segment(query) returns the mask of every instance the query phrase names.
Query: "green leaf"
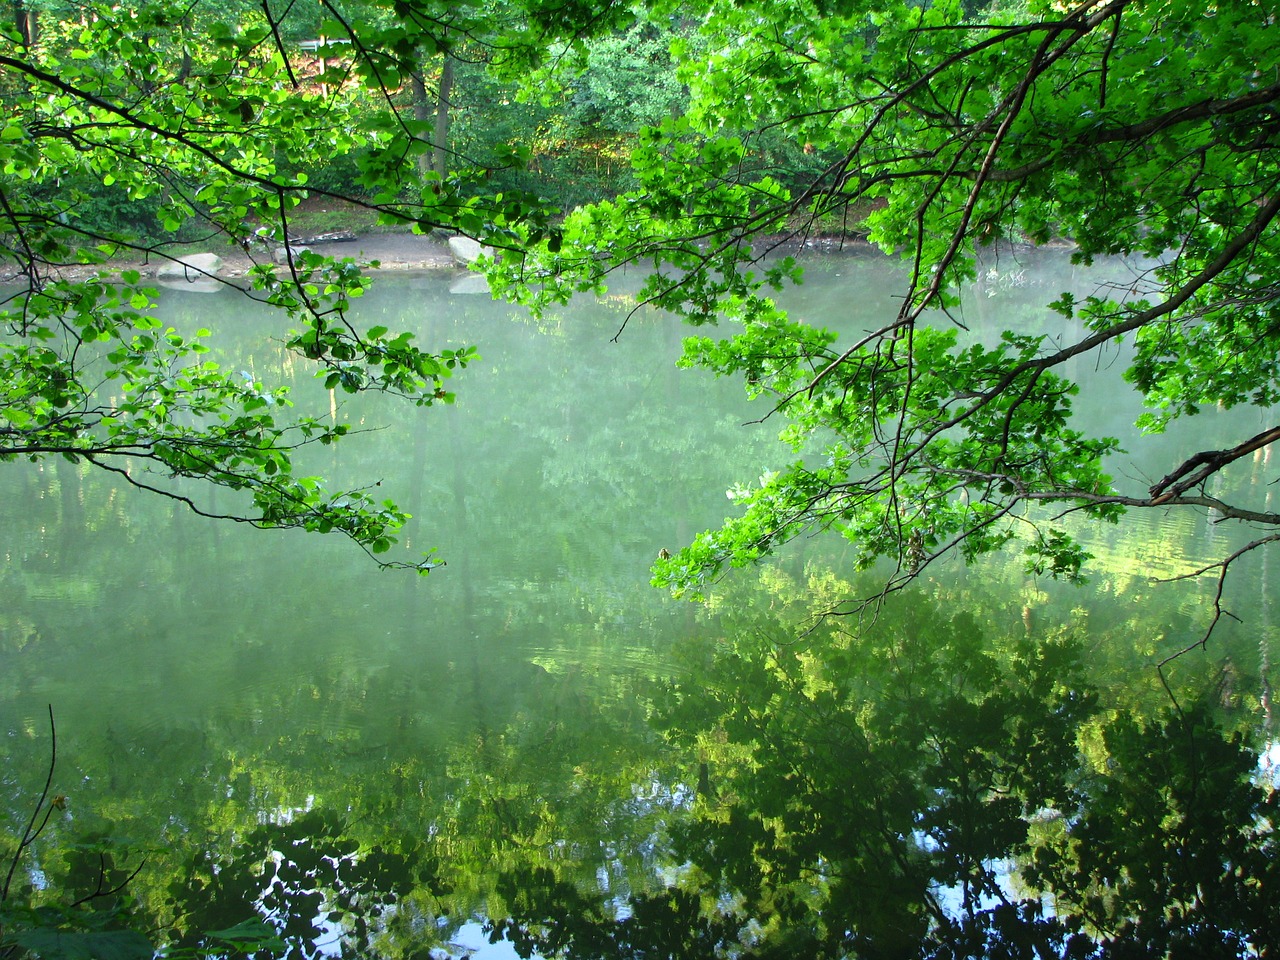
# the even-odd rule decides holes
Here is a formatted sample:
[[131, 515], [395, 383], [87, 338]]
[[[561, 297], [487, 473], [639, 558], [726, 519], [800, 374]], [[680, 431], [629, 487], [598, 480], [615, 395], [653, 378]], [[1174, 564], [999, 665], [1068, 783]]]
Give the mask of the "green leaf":
[[130, 930], [91, 932], [72, 932], [43, 928], [12, 933], [10, 940], [44, 960], [152, 960], [154, 949], [151, 943], [139, 933]]
[[247, 953], [262, 949], [284, 950], [286, 946], [280, 938], [274, 928], [261, 918], [254, 917], [246, 920], [232, 927], [220, 930], [206, 931], [205, 936], [212, 939], [234, 944], [237, 948]]

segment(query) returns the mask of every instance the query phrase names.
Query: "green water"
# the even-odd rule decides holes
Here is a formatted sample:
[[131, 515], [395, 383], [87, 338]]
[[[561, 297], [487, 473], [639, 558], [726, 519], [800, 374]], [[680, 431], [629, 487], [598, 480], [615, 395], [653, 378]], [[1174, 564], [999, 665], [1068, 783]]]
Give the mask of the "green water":
[[[457, 406], [419, 410], [387, 398], [359, 397], [335, 413], [367, 430], [307, 464], [343, 485], [375, 481], [415, 517], [396, 559], [414, 560], [433, 547], [447, 564], [427, 577], [381, 572], [349, 542], [214, 522], [73, 463], [7, 464], [0, 473], [0, 700], [6, 833], [16, 833], [44, 781], [49, 754], [48, 704], [57, 721], [56, 791], [68, 798], [28, 876], [39, 882], [76, 873], [58, 843], [77, 835], [109, 835], [122, 865], [148, 857], [130, 889], [175, 934], [232, 925], [253, 912], [273, 917], [300, 954], [414, 956], [478, 946], [482, 925], [518, 915], [525, 929], [554, 927], [555, 913], [599, 916], [598, 928], [642, 914], [646, 898], [691, 882], [679, 823], [710, 796], [751, 795], [732, 785], [735, 735], [756, 744], [768, 738], [735, 712], [790, 672], [769, 658], [796, 649], [797, 685], [781, 684], [759, 706], [784, 716], [785, 694], [857, 675], [865, 703], [899, 688], [870, 674], [884, 657], [852, 652], [846, 622], [795, 639], [821, 611], [875, 583], [849, 569], [837, 539], [802, 540], [769, 565], [729, 575], [704, 607], [671, 600], [648, 585], [650, 562], [729, 513], [726, 489], [786, 459], [774, 422], [744, 402], [740, 386], [676, 367], [683, 328], [625, 297], [577, 302], [539, 323], [484, 297], [450, 294], [448, 277], [384, 278], [360, 306], [359, 322], [412, 330], [432, 348], [478, 344], [483, 360], [456, 378]], [[1098, 558], [1086, 588], [1034, 581], [1012, 560], [930, 568], [919, 589], [890, 603], [868, 636], [958, 637], [1005, 650], [1045, 637], [1070, 638], [1084, 666], [1076, 673], [1119, 711], [1158, 710], [1168, 697], [1153, 665], [1202, 636], [1214, 585], [1209, 577], [1171, 585], [1152, 582], [1224, 555], [1240, 534], [1181, 513], [1081, 531]], [[1271, 621], [1264, 553], [1241, 561], [1228, 594], [1234, 619], [1167, 672], [1266, 747], [1270, 733]], [[268, 379], [293, 377], [276, 318], [226, 291], [215, 295], [167, 294], [162, 306], [176, 324], [214, 327], [216, 357]], [[808, 321], [854, 333], [895, 304], [896, 269], [875, 257], [814, 261], [808, 283], [785, 298]], [[966, 302], [965, 319], [977, 329], [1046, 323], [1036, 304], [1069, 287], [1088, 293], [1100, 274], [1074, 274], [1062, 258], [994, 265]], [[1160, 439], [1154, 463], [1122, 457], [1116, 474], [1141, 479], [1169, 461], [1264, 426], [1257, 411], [1209, 415], [1192, 430]], [[1118, 361], [1079, 398], [1082, 415], [1129, 439], [1134, 408], [1119, 382]], [[1228, 470], [1222, 482], [1272, 505], [1270, 452]], [[331, 396], [307, 380], [294, 393], [305, 412], [329, 411]], [[230, 493], [201, 502], [211, 512], [235, 510]], [[496, 944], [479, 955], [510, 956], [511, 944]]]

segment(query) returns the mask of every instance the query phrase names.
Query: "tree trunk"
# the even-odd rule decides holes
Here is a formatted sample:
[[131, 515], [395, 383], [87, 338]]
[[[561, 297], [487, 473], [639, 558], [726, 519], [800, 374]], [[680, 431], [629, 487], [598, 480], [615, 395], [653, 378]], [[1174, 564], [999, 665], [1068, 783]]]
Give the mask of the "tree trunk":
[[447, 173], [447, 154], [450, 99], [454, 76], [454, 59], [446, 53], [441, 72], [436, 107], [433, 143], [434, 171], [443, 178]]
[[[411, 96], [414, 120], [424, 124], [431, 119], [433, 105], [429, 97], [423, 73], [425, 58], [420, 49], [419, 54], [420, 62], [419, 69], [411, 75]], [[428, 151], [419, 155], [417, 159], [417, 165], [420, 176], [432, 170], [432, 152]]]
[[20, 37], [20, 43], [23, 48], [29, 48], [35, 45], [38, 39], [38, 11], [29, 8], [21, 0], [17, 0], [13, 6], [16, 26]]

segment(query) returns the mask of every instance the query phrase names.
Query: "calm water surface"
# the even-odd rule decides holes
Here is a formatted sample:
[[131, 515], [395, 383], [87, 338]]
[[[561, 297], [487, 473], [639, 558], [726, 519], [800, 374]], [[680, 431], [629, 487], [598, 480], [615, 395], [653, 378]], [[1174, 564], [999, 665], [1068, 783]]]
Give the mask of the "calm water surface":
[[[539, 868], [596, 893], [622, 917], [627, 897], [671, 881], [680, 867], [664, 859], [661, 837], [707, 780], [707, 748], [678, 749], [654, 730], [654, 702], [739, 636], [782, 640], [856, 579], [835, 539], [803, 540], [772, 565], [732, 574], [705, 608], [671, 600], [648, 585], [650, 561], [728, 514], [725, 489], [787, 459], [773, 421], [759, 427], [737, 384], [675, 367], [684, 330], [672, 319], [641, 309], [611, 341], [633, 305], [625, 296], [573, 305], [538, 323], [484, 297], [450, 294], [448, 278], [384, 278], [360, 305], [359, 322], [409, 329], [432, 348], [478, 343], [483, 360], [456, 377], [457, 406], [420, 410], [383, 398], [359, 397], [335, 413], [367, 431], [306, 464], [342, 485], [374, 481], [416, 517], [395, 560], [436, 548], [447, 564], [426, 578], [379, 572], [357, 548], [339, 540], [217, 523], [68, 463], [8, 464], [0, 474], [0, 721], [9, 822], [18, 824], [43, 781], [49, 746], [47, 704], [57, 715], [57, 789], [69, 798], [60, 831], [112, 835], [152, 858], [134, 883], [143, 901], [212, 928], [254, 911], [285, 917], [270, 889], [314, 894], [287, 929], [331, 956], [365, 943], [350, 917], [364, 911], [386, 956], [419, 949], [501, 956], [511, 945], [484, 946], [480, 924], [512, 907]], [[1086, 532], [1100, 574], [1084, 589], [1034, 581], [1009, 561], [933, 569], [915, 600], [951, 615], [962, 608], [993, 635], [1074, 629], [1086, 638], [1097, 683], [1134, 702], [1158, 697], [1151, 664], [1200, 637], [1212, 582], [1151, 583], [1220, 556], [1238, 534], [1189, 515], [1150, 515]], [[1271, 617], [1263, 556], [1243, 561], [1229, 598], [1236, 614], [1188, 671], [1222, 676], [1223, 695], [1269, 727]], [[273, 317], [227, 292], [209, 296], [166, 294], [161, 309], [177, 323], [214, 328], [214, 356], [270, 380], [294, 376]], [[897, 272], [877, 257], [814, 261], [807, 284], [784, 297], [808, 321], [854, 333], [896, 305]], [[965, 304], [973, 328], [1045, 324], [1039, 304], [1065, 288], [1090, 293], [1098, 275], [1074, 274], [1064, 258], [992, 264]], [[1156, 465], [1118, 457], [1116, 473], [1139, 481], [1196, 450], [1220, 445], [1227, 425], [1244, 437], [1265, 425], [1255, 411], [1207, 416], [1196, 430], [1159, 439]], [[1119, 357], [1079, 398], [1081, 414], [1128, 439], [1136, 410], [1119, 380]], [[1256, 487], [1272, 509], [1269, 450], [1225, 473], [1223, 484]], [[294, 387], [300, 409], [328, 412], [331, 398], [309, 380]], [[269, 852], [291, 844], [321, 850], [307, 870]], [[219, 493], [205, 507], [234, 511], [232, 494]]]

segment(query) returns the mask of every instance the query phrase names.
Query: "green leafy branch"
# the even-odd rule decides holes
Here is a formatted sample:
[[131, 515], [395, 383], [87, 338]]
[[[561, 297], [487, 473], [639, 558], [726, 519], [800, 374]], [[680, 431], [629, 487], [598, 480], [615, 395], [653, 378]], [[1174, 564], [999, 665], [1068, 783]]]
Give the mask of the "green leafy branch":
[[[319, 478], [294, 476], [293, 455], [305, 445], [332, 445], [349, 434], [349, 427], [308, 417], [278, 419], [293, 406], [286, 388], [267, 389], [256, 378], [227, 370], [207, 358], [206, 330], [187, 340], [153, 314], [150, 290], [137, 285], [55, 283], [0, 314], [0, 322], [20, 338], [0, 345], [0, 460], [56, 455], [109, 470], [136, 487], [178, 500], [200, 515], [240, 521], [256, 526], [342, 533], [373, 554], [386, 554], [409, 516], [389, 500], [377, 500], [368, 489], [329, 493]], [[387, 342], [386, 331], [376, 328], [363, 336], [346, 329], [329, 340], [331, 376], [346, 376], [346, 390], [379, 389], [413, 395], [421, 405], [452, 397], [441, 386], [453, 370], [475, 358], [473, 347], [432, 357], [409, 344], [407, 334]], [[242, 514], [213, 513], [181, 488], [143, 480], [134, 470], [137, 466], [173, 480], [193, 480], [251, 494], [254, 512]], [[411, 566], [425, 572], [440, 563], [428, 559], [418, 564], [386, 563], [382, 566]], [[138, 284], [137, 274], [125, 276], [127, 283]]]

